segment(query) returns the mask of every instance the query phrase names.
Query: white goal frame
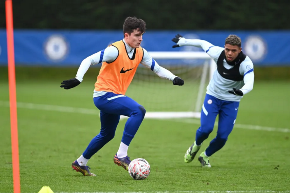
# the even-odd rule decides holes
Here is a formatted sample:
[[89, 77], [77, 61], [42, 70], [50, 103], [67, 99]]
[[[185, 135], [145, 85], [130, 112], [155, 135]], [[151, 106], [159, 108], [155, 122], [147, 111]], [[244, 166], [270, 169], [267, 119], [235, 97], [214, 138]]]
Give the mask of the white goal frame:
[[202, 100], [202, 96], [205, 88], [207, 72], [209, 72], [209, 78], [210, 80], [212, 76], [215, 69], [216, 69], [216, 65], [214, 61], [209, 57], [209, 55], [204, 52], [149, 52], [150, 55], [155, 59], [208, 59], [203, 66], [203, 69], [201, 77], [197, 99], [196, 101], [195, 112], [146, 112], [145, 118], [158, 119], [162, 119], [183, 118], [200, 118], [200, 112]]

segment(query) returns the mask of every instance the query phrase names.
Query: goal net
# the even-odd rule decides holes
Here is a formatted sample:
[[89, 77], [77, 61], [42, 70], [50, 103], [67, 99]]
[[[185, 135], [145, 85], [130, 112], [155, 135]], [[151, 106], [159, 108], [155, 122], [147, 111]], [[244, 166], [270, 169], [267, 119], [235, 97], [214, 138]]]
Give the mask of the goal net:
[[173, 85], [173, 83], [166, 79], [161, 78], [149, 69], [140, 64], [135, 75], [133, 80], [126, 93], [126, 95], [132, 98], [146, 109], [146, 113], [145, 118], [157, 118], [161, 119], [172, 118], [185, 118], [192, 117], [199, 118], [204, 96], [205, 95], [206, 87], [212, 74], [211, 70], [215, 64], [206, 53], [202, 52], [148, 52], [157, 62], [161, 66], [169, 70], [174, 74], [182, 78], [186, 83], [182, 86]]

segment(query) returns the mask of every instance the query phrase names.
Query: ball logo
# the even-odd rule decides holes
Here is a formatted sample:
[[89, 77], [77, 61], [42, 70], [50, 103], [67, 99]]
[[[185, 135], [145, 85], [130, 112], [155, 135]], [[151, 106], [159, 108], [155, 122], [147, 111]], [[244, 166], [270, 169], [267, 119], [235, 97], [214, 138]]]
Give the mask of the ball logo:
[[265, 41], [259, 36], [249, 36], [246, 40], [244, 46], [245, 53], [249, 56], [251, 60], [256, 61], [262, 60], [265, 57], [267, 48]]
[[212, 104], [212, 100], [210, 98], [208, 101], [208, 104]]
[[57, 35], [53, 35], [49, 37], [45, 44], [45, 52], [50, 59], [53, 60], [58, 61], [64, 59], [68, 51], [68, 45], [66, 41], [63, 36]]

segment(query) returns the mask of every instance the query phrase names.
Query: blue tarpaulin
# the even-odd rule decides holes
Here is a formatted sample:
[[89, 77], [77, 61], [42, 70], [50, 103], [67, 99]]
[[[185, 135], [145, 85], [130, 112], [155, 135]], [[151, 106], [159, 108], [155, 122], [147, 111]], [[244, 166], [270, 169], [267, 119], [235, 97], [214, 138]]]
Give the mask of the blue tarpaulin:
[[[106, 48], [109, 44], [122, 39], [123, 35], [123, 31], [84, 31], [42, 30], [14, 30], [15, 64], [28, 65], [63, 66], [74, 65], [79, 65], [84, 58]], [[276, 65], [290, 65], [290, 31], [147, 31], [143, 36], [143, 43], [140, 45], [150, 52], [155, 51], [203, 51], [199, 48], [190, 46], [186, 46], [178, 48], [171, 48], [174, 43], [170, 40], [178, 33], [187, 38], [195, 39], [194, 38], [206, 40], [214, 45], [223, 47], [225, 39], [229, 34], [234, 34], [239, 36], [242, 40], [242, 49], [252, 60], [255, 66]], [[0, 65], [7, 65], [7, 50], [6, 29], [0, 30]]]

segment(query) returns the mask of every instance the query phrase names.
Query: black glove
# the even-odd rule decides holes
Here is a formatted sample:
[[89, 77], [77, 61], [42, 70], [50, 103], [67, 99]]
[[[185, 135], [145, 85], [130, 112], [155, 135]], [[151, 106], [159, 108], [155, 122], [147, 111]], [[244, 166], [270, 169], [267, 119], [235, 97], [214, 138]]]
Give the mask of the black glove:
[[73, 88], [77, 86], [81, 83], [78, 79], [74, 78], [71, 79], [62, 81], [60, 88], [61, 87], [65, 89], [69, 89]]
[[243, 96], [243, 92], [239, 89], [233, 88], [233, 90], [228, 91], [229, 93], [240, 96]]
[[[181, 39], [179, 38], [183, 38], [184, 37], [179, 34], [177, 34], [172, 40], [173, 42], [178, 43], [178, 41]], [[181, 47], [177, 44], [175, 45], [173, 45], [172, 48]]]
[[184, 82], [180, 77], [175, 77], [173, 80], [173, 85], [177, 85], [181, 86], [185, 83]]

